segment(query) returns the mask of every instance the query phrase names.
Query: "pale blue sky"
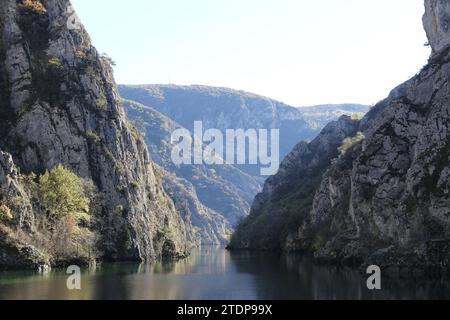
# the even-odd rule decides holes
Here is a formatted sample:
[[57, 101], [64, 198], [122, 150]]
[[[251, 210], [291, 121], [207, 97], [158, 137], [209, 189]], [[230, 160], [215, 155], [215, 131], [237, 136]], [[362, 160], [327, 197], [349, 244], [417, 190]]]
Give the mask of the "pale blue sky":
[[71, 0], [99, 51], [108, 53], [117, 63], [115, 74], [117, 82], [123, 84], [153, 84], [157, 83], [198, 84], [229, 87], [248, 91], [271, 97], [296, 106], [350, 102], [372, 104], [384, 98], [394, 87], [415, 74], [425, 64], [430, 50], [422, 45], [427, 41], [420, 21], [423, 14], [423, 0], [128, 0]]

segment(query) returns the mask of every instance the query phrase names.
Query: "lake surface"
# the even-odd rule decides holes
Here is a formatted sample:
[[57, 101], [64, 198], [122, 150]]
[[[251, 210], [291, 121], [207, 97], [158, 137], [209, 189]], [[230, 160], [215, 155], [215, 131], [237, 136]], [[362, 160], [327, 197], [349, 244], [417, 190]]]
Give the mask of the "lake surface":
[[265, 253], [255, 253], [243, 252], [231, 253], [220, 247], [205, 247], [195, 250], [188, 259], [174, 263], [136, 264], [127, 263], [105, 264], [94, 269], [82, 271], [81, 291], [71, 291], [66, 288], [67, 275], [62, 271], [53, 271], [45, 275], [28, 272], [12, 272], [0, 273], [0, 299], [140, 299], [150, 300], [181, 299], [185, 300], [198, 299], [202, 300], [211, 299], [229, 300], [238, 299], [418, 299], [450, 299], [450, 284], [444, 280], [428, 281], [394, 280], [383, 279], [383, 289], [377, 292], [369, 291], [366, 286], [366, 279], [356, 270], [314, 265], [309, 258], [299, 255], [281, 255]]

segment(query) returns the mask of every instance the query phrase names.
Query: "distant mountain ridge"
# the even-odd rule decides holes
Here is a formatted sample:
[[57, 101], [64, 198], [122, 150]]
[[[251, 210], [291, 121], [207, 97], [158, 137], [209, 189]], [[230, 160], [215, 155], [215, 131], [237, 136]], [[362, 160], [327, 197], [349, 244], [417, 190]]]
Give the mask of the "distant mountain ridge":
[[370, 107], [366, 105], [356, 104], [330, 104], [328, 105], [320, 105], [308, 107], [301, 107], [298, 109], [302, 112], [305, 119], [309, 124], [312, 128], [316, 128], [325, 127], [328, 123], [337, 119], [344, 115], [352, 116], [358, 118], [362, 118], [370, 109]]
[[[153, 108], [192, 132], [195, 121], [202, 121], [205, 130], [212, 128], [224, 131], [228, 129], [280, 129], [280, 154], [283, 159], [299, 141], [314, 139], [323, 127], [329, 122], [344, 114], [349, 115], [353, 114], [356, 107], [360, 116], [369, 109], [359, 105], [349, 104], [349, 110], [345, 112], [346, 105], [337, 105], [334, 113], [330, 110], [334, 107], [330, 105], [327, 110], [321, 110], [322, 114], [314, 113], [314, 108], [297, 108], [270, 98], [243, 91], [226, 88], [213, 87], [196, 85], [190, 86], [164, 85], [137, 85], [131, 86], [119, 85], [119, 92], [124, 99], [134, 101]], [[260, 166], [238, 166], [241, 170], [254, 176], [260, 176]], [[322, 117], [327, 117], [323, 121]]]
[[[171, 160], [171, 133], [176, 129], [185, 128], [192, 132], [194, 121], [202, 120], [205, 128], [232, 129], [277, 128], [281, 130], [281, 152], [282, 158], [292, 144], [302, 140], [309, 140], [315, 137], [322, 127], [343, 114], [355, 114], [360, 115], [370, 107], [359, 105], [332, 105], [304, 108], [295, 108], [272, 99], [243, 91], [203, 86], [150, 85], [132, 86], [119, 85], [119, 89], [123, 99], [123, 104], [129, 118], [144, 136], [153, 160], [166, 172], [164, 181], [173, 181], [164, 185], [172, 197], [178, 210], [184, 212], [191, 217], [193, 226], [198, 229], [197, 235], [202, 243], [227, 243], [229, 234], [239, 222], [247, 216], [255, 196], [261, 190], [265, 177], [260, 177], [259, 166], [237, 165], [214, 166], [200, 165], [189, 165], [175, 166]], [[187, 203], [179, 196], [183, 185]]]

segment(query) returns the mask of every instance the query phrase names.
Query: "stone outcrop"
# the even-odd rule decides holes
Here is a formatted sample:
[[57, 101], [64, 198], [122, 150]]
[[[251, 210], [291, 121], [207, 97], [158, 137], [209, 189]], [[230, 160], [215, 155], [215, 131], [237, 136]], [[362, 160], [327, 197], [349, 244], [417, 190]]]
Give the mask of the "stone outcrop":
[[[298, 194], [298, 187], [290, 191], [273, 184], [275, 178], [268, 181], [264, 193], [257, 198], [275, 199], [282, 195], [287, 201], [281, 204], [270, 200], [261, 207], [257, 200], [254, 206], [253, 219], [260, 217], [267, 211], [283, 213], [283, 220], [289, 232], [279, 233], [277, 248], [288, 250], [303, 250], [314, 253], [317, 259], [334, 262], [347, 262], [357, 264], [376, 263], [390, 270], [426, 270], [433, 269], [448, 270], [450, 234], [450, 86], [447, 80], [450, 74], [450, 40], [447, 36], [445, 22], [450, 11], [447, 1], [426, 0], [424, 23], [433, 51], [430, 61], [416, 76], [392, 91], [389, 97], [379, 103], [360, 121], [354, 138], [343, 140], [339, 155], [333, 160], [326, 152], [318, 156], [325, 162], [332, 161], [317, 183], [295, 170], [299, 166], [303, 168], [311, 161], [300, 152], [292, 154], [288, 161], [293, 164], [286, 175], [281, 168], [279, 175], [285, 177], [281, 185], [310, 186], [314, 197], [305, 208], [294, 207], [287, 211], [292, 200], [295, 204], [307, 198], [309, 194]], [[258, 243], [248, 238], [244, 232], [238, 232], [232, 242], [232, 247], [261, 247]], [[249, 221], [243, 224], [242, 231], [247, 229], [253, 224]], [[309, 148], [305, 144], [299, 146], [299, 150]], [[266, 223], [271, 224], [270, 219], [266, 217]], [[318, 143], [317, 139], [310, 144]]]
[[4, 232], [0, 227], [0, 271], [7, 270], [25, 270], [38, 271], [48, 269], [50, 264], [50, 260], [33, 246], [28, 244], [24, 244], [17, 240], [12, 238], [8, 232]]
[[[15, 165], [10, 154], [0, 151], [0, 205], [14, 213], [12, 219], [12, 223], [20, 229], [29, 232], [33, 232], [34, 222], [34, 215], [30, 199], [22, 183], [18, 169]], [[37, 270], [42, 266], [49, 265], [49, 258], [47, 257], [37, 249], [31, 245], [23, 242], [13, 236], [13, 231], [0, 224], [0, 270], [5, 269], [22, 269]]]
[[[61, 163], [81, 177], [91, 179], [105, 198], [105, 206], [101, 220], [114, 222], [104, 248], [109, 259], [130, 259], [135, 260], [152, 259], [162, 256], [184, 256], [189, 248], [187, 233], [189, 227], [180, 217], [174, 206], [155, 177], [151, 159], [143, 140], [129, 123], [122, 107], [114, 80], [110, 59], [98, 54], [82, 25], [68, 23], [74, 17], [69, 0], [32, 1], [35, 5], [31, 6], [22, 1], [2, 0], [0, 16], [0, 149], [12, 155], [1, 158], [8, 163], [13, 160], [22, 173], [41, 173]], [[33, 229], [33, 219], [24, 202], [24, 210], [13, 210], [14, 217], [24, 229]], [[124, 229], [128, 230], [132, 243], [128, 250], [119, 252], [117, 248], [121, 246], [119, 232]], [[1, 188], [8, 193], [19, 193], [23, 192], [7, 178]], [[7, 176], [14, 177], [15, 172], [7, 172]], [[105, 237], [104, 230], [98, 230]]]
[[7, 153], [0, 151], [0, 201], [9, 200], [8, 203], [3, 203], [15, 213], [14, 219], [15, 224], [21, 229], [29, 232], [33, 231], [34, 221], [34, 216], [30, 198], [21, 182], [21, 178], [17, 168], [14, 163], [11, 155]]
[[429, 43], [433, 51], [433, 55], [437, 55], [447, 49], [450, 43], [450, 3], [445, 0], [434, 0], [430, 1], [425, 1], [425, 13], [423, 18], [423, 22], [426, 33], [429, 40]]

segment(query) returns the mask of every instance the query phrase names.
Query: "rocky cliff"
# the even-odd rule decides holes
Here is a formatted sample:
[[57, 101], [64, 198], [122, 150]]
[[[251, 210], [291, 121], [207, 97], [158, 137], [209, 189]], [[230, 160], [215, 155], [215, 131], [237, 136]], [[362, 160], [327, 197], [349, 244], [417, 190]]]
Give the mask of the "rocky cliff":
[[[348, 262], [357, 264], [374, 263], [394, 272], [409, 270], [448, 270], [450, 255], [450, 98], [450, 52], [447, 23], [450, 12], [448, 1], [425, 0], [424, 25], [433, 51], [430, 60], [420, 73], [392, 91], [389, 97], [377, 104], [357, 125], [346, 126], [348, 135], [337, 135], [341, 142], [341, 147], [333, 153], [318, 153], [319, 161], [330, 164], [321, 172], [318, 180], [312, 179], [306, 174], [308, 167], [315, 163], [305, 151], [324, 138], [324, 134], [309, 145], [300, 144], [289, 157], [279, 174], [267, 182], [264, 192], [258, 196], [252, 210], [251, 218], [239, 228], [232, 241], [231, 248], [265, 248], [264, 236], [248, 237], [257, 231], [255, 221], [264, 226], [270, 225], [276, 211], [283, 224], [285, 232], [279, 232], [269, 247], [288, 250], [303, 250], [314, 253], [315, 257], [322, 260], [336, 262]], [[322, 144], [327, 145], [337, 137], [332, 133]], [[297, 218], [293, 221], [289, 220], [292, 211]], [[304, 189], [311, 191], [305, 194], [298, 191]], [[285, 185], [294, 186], [290, 192]], [[255, 230], [252, 234], [245, 230]], [[280, 203], [279, 198], [287, 199]]]
[[[151, 160], [144, 141], [129, 123], [121, 106], [109, 59], [98, 54], [81, 24], [72, 25], [73, 13], [69, 0], [23, 0], [1, 0], [0, 13], [0, 146], [7, 163], [13, 161], [22, 174], [42, 173], [61, 164], [83, 178], [92, 180], [105, 200], [98, 218], [106, 229], [96, 230], [101, 236], [106, 258], [142, 260], [155, 258], [159, 256], [183, 256], [188, 248], [189, 229], [180, 217], [155, 176]], [[19, 227], [30, 233], [34, 231], [32, 208], [25, 201], [22, 208], [11, 208]], [[14, 170], [5, 175], [0, 175], [2, 188], [1, 202], [10, 203], [9, 193], [23, 193], [19, 185], [14, 183]], [[128, 238], [125, 247], [122, 234], [125, 230]]]
[[425, 1], [425, 13], [423, 19], [424, 27], [428, 37], [429, 43], [432, 49], [432, 56], [438, 55], [444, 52], [448, 48], [450, 41], [450, 29], [449, 25], [450, 19], [449, 13], [450, 9], [450, 2], [443, 0], [434, 0], [430, 1]]

